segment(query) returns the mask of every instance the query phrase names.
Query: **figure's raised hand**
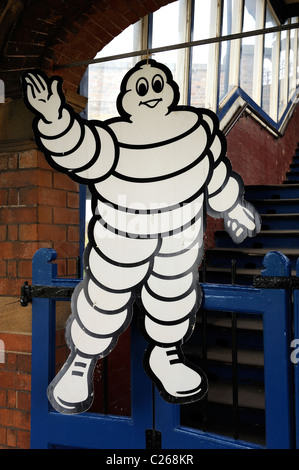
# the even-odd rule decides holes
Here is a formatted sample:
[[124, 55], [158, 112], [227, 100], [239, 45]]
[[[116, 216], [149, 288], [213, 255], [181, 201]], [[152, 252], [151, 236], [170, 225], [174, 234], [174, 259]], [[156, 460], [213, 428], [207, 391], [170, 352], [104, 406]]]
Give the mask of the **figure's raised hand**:
[[61, 117], [61, 113], [64, 101], [64, 96], [62, 90], [62, 80], [58, 77], [54, 77], [48, 78], [46, 75], [36, 71], [30, 71], [23, 74], [24, 97], [27, 105], [35, 114], [41, 115], [44, 120], [49, 123], [54, 122]]

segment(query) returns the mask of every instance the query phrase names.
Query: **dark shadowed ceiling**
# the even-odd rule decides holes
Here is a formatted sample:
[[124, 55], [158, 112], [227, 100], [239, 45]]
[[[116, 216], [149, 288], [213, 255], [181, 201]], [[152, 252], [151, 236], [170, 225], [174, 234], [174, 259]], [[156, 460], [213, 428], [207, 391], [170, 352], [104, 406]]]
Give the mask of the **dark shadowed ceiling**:
[[299, 16], [299, 1], [297, 0], [269, 0], [272, 5], [281, 23], [283, 23], [288, 19], [295, 16]]

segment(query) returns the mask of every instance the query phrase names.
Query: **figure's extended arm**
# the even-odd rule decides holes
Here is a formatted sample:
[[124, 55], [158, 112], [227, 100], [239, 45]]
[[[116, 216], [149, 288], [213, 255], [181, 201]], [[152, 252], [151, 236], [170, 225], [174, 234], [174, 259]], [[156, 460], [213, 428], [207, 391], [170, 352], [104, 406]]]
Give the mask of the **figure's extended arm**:
[[218, 127], [218, 122], [209, 114], [205, 114], [204, 118], [208, 124], [211, 131], [211, 138], [210, 155], [213, 172], [207, 188], [208, 194], [208, 213], [216, 218], [223, 218], [225, 228], [235, 243], [241, 243], [247, 236], [252, 237], [256, 235], [261, 229], [261, 224], [259, 215], [254, 206], [243, 199], [244, 188], [242, 179], [238, 174], [232, 171], [230, 163], [226, 156], [226, 139]]
[[[106, 177], [115, 163], [116, 157], [116, 144], [114, 135], [108, 127], [98, 121], [94, 122], [85, 121], [73, 111], [71, 107], [67, 105], [62, 89], [62, 81], [60, 77], [53, 77], [49, 78], [41, 72], [27, 72], [23, 75], [24, 97], [27, 106], [36, 116], [34, 123], [34, 130], [37, 143], [39, 147], [45, 154], [50, 164], [61, 171], [66, 172], [73, 178], [79, 181], [91, 180], [98, 181]], [[101, 158], [98, 157], [101, 152]]]

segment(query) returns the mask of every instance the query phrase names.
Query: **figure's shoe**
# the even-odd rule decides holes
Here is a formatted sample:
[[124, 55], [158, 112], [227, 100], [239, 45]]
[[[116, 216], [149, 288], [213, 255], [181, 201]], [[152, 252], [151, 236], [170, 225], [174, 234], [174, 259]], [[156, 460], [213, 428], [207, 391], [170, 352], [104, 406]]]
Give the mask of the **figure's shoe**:
[[164, 348], [157, 346], [147, 348], [144, 358], [144, 368], [157, 387], [162, 397], [167, 401], [171, 403], [189, 403], [203, 398], [208, 389], [208, 384], [206, 376], [203, 371], [191, 364], [187, 365], [183, 354], [181, 348], [174, 346]]
[[64, 414], [72, 414], [81, 413], [87, 410], [91, 405], [93, 401], [93, 388], [92, 375], [95, 363], [95, 358], [87, 358], [77, 354], [71, 354], [62, 368], [53, 380], [48, 386], [47, 393], [49, 401], [55, 410]]

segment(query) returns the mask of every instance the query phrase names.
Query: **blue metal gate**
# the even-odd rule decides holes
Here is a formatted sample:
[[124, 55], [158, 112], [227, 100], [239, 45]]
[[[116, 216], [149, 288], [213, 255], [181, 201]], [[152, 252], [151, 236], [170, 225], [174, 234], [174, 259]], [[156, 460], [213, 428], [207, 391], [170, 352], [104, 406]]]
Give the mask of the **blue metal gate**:
[[[34, 255], [32, 288], [40, 288], [39, 297], [32, 296], [32, 391], [31, 414], [31, 448], [53, 448], [58, 447], [100, 449], [145, 449], [148, 441], [145, 436], [154, 435], [156, 430], [161, 437], [161, 449], [222, 449], [265, 448], [254, 444], [184, 426], [180, 424], [180, 406], [166, 403], [154, 389], [150, 380], [143, 371], [142, 358], [146, 345], [134, 321], [131, 327], [131, 416], [118, 416], [90, 413], [75, 415], [62, 415], [53, 410], [49, 404], [46, 394], [47, 387], [55, 373], [55, 297], [48, 298], [47, 289], [56, 288], [57, 297], [64, 297], [66, 288], [72, 290], [79, 281], [72, 279], [62, 279], [57, 277], [56, 252], [50, 249], [41, 249]], [[295, 419], [295, 408], [293, 376], [293, 365], [290, 359], [290, 347], [293, 336], [292, 329], [292, 315], [290, 306], [291, 292], [287, 289], [275, 288], [267, 289], [233, 285], [203, 284], [204, 297], [203, 308], [207, 311], [211, 310], [241, 312], [248, 315], [261, 314], [263, 319], [266, 441], [266, 449], [291, 448], [296, 446], [295, 427], [299, 436], [299, 418]], [[272, 252], [265, 255], [262, 276], [290, 276], [290, 263], [282, 253]], [[298, 371], [295, 365], [295, 384], [296, 396], [299, 396], [299, 380]], [[299, 338], [299, 323], [296, 315], [294, 336]], [[294, 291], [294, 303], [298, 302], [298, 291]]]

